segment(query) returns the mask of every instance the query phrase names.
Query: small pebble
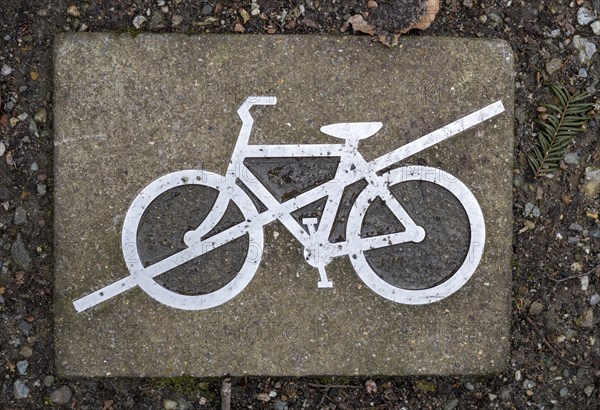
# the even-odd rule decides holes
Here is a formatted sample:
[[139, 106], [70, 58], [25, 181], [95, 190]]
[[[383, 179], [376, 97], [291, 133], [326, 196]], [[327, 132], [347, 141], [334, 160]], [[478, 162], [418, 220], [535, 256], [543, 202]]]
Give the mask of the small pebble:
[[526, 389], [531, 389], [535, 387], [536, 385], [536, 383], [534, 381], [527, 379], [523, 382], [523, 387]]
[[596, 17], [593, 12], [589, 9], [585, 7], [582, 7], [578, 10], [577, 15], [577, 20], [578, 24], [584, 26], [590, 23], [595, 20], [596, 20]]
[[459, 400], [457, 399], [451, 399], [444, 405], [443, 410], [452, 410], [456, 409], [459, 403]]
[[506, 402], [511, 400], [511, 392], [507, 389], [501, 391], [500, 396], [501, 400]]
[[11, 74], [13, 70], [11, 67], [6, 64], [3, 64], [0, 70], [0, 74], [3, 76], [7, 76]]
[[47, 119], [47, 112], [45, 108], [41, 108], [43, 109], [38, 110], [34, 116], [34, 121], [38, 123], [46, 123]]
[[473, 0], [464, 0], [463, 2], [463, 6], [467, 7], [468, 8], [472, 8], [473, 6]]
[[46, 194], [47, 192], [47, 187], [45, 184], [41, 183], [37, 185], [37, 191], [40, 196], [42, 196]]
[[558, 58], [553, 58], [547, 63], [546, 64], [546, 71], [551, 75], [558, 71], [561, 68], [562, 64], [562, 59]]
[[15, 399], [23, 399], [28, 397], [29, 396], [30, 390], [27, 386], [23, 380], [18, 379], [14, 382], [13, 389], [13, 394]]
[[537, 206], [530, 202], [529, 202], [525, 204], [524, 212], [524, 216], [527, 217], [532, 216], [536, 218], [540, 216], [540, 210]]
[[81, 15], [81, 13], [77, 6], [73, 5], [69, 5], [67, 9], [67, 14], [73, 17], [80, 17]]
[[54, 376], [50, 375], [44, 377], [43, 382], [44, 386], [48, 387], [52, 386], [55, 380]]
[[579, 60], [582, 64], [589, 65], [593, 57], [597, 50], [597, 47], [594, 42], [591, 41], [578, 35], [574, 35], [572, 42], [573, 46], [579, 51]]
[[490, 401], [494, 401], [497, 397], [497, 395], [490, 393], [489, 392], [488, 396], [490, 400]]
[[207, 3], [205, 4], [204, 4], [201, 10], [201, 14], [204, 15], [211, 15], [214, 9], [212, 5], [208, 3]]
[[495, 13], [489, 13], [488, 16], [490, 20], [496, 24], [501, 24], [502, 22], [502, 17]]
[[14, 217], [14, 221], [15, 225], [22, 225], [27, 223], [27, 215], [26, 211], [23, 207], [19, 206], [15, 211]]
[[587, 70], [586, 69], [582, 67], [583, 68], [580, 68], [578, 72], [578, 76], [582, 78], [587, 78], [588, 76]]
[[566, 387], [562, 387], [564, 388], [561, 388], [559, 393], [561, 397], [566, 397], [568, 394], [568, 389]]
[[593, 315], [593, 310], [591, 309], [587, 309], [583, 314], [580, 319], [579, 325], [584, 328], [591, 329], [594, 327], [593, 324], [594, 320]]
[[62, 386], [53, 392], [50, 397], [51, 397], [52, 402], [58, 404], [65, 404], [70, 402], [72, 395], [71, 389], [67, 386]]
[[20, 375], [24, 375], [26, 373], [28, 366], [28, 362], [25, 360], [20, 360], [22, 361], [18, 361], [16, 364], [17, 369]]
[[587, 291], [587, 290], [589, 286], [589, 276], [587, 275], [585, 275], [581, 277], [580, 278], [581, 287], [582, 291]]
[[165, 399], [163, 402], [163, 406], [165, 410], [176, 410], [178, 405], [177, 401], [172, 400], [168, 399]]
[[576, 152], [569, 152], [565, 154], [564, 161], [566, 164], [573, 165], [578, 165], [580, 162], [580, 153]]
[[600, 20], [596, 20], [591, 24], [591, 28], [593, 32], [596, 36], [600, 36]]
[[596, 304], [600, 303], [600, 296], [597, 292], [590, 297], [590, 305], [593, 306], [598, 305]]
[[19, 266], [24, 269], [28, 269], [32, 261], [30, 254], [22, 240], [21, 236], [19, 234], [16, 241], [11, 245], [11, 253], [13, 260], [17, 266]]
[[543, 311], [544, 307], [542, 303], [538, 301], [533, 301], [535, 302], [532, 302], [529, 308], [529, 314], [533, 316], [539, 315], [542, 311]]
[[183, 20], [183, 17], [180, 15], [173, 15], [171, 19], [173, 26], [177, 26], [181, 24]]
[[559, 29], [554, 29], [549, 33], [549, 37], [554, 38], [558, 38], [561, 34], [561, 30]]
[[575, 231], [579, 232], [583, 231], [583, 227], [579, 224], [577, 223], [573, 223], [569, 225], [569, 229]]
[[28, 346], [25, 346], [21, 348], [19, 352], [22, 357], [28, 358], [32, 356], [33, 352], [32, 348]]
[[1, 140], [0, 143], [0, 157], [2, 157], [6, 151], [6, 147], [4, 143]]
[[137, 15], [133, 20], [133, 26], [137, 29], [139, 29], [147, 20], [147, 18], [141, 15]]
[[594, 387], [592, 386], [586, 386], [584, 389], [584, 393], [589, 397], [591, 397], [592, 393], [594, 389]]

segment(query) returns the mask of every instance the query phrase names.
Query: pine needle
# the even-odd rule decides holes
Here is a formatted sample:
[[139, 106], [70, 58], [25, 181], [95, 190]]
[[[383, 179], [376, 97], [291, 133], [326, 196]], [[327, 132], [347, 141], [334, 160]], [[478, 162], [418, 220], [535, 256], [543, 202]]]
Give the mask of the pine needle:
[[576, 134], [584, 131], [588, 113], [594, 108], [594, 104], [585, 101], [590, 95], [586, 93], [571, 94], [564, 86], [552, 84], [550, 88], [556, 98], [556, 104], [544, 104], [545, 111], [535, 121], [539, 128], [538, 139], [528, 154], [528, 162], [536, 179], [557, 170], [564, 155], [572, 140]]

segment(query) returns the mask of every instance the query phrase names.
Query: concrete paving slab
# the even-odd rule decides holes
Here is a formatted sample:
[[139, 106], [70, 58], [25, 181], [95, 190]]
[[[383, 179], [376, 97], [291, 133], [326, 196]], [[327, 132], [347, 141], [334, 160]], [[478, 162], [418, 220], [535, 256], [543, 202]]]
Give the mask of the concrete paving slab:
[[[57, 36], [55, 47], [55, 337], [57, 371], [63, 376], [100, 376], [349, 375], [480, 374], [501, 371], [508, 361], [509, 347], [512, 220], [511, 174], [513, 149], [513, 60], [509, 44], [497, 40], [409, 37], [390, 49], [361, 36], [143, 35], [83, 33]], [[402, 160], [403, 171], [368, 173], [372, 178], [390, 178], [390, 191], [412, 220], [408, 222], [379, 195], [356, 196], [365, 191], [366, 181], [337, 174], [339, 155], [357, 152], [350, 144], [339, 150], [337, 158], [312, 158], [308, 148], [279, 149], [230, 163], [242, 122], [236, 112], [248, 96], [276, 96], [277, 104], [250, 108], [254, 122], [250, 144], [331, 144], [343, 142], [319, 132], [322, 125], [351, 122], [382, 122], [382, 129], [357, 145], [367, 163], [446, 126], [471, 128]], [[348, 244], [307, 254], [286, 226], [301, 236], [320, 226], [325, 200], [300, 203], [301, 193], [316, 186], [325, 186], [332, 177], [349, 184], [329, 237], [334, 244]], [[375, 293], [377, 277], [396, 288], [420, 291], [451, 282], [464, 264], [477, 259], [482, 258], [469, 281], [445, 299], [419, 305], [394, 302], [396, 294]], [[356, 239], [385, 235], [396, 240], [403, 229], [418, 236], [417, 225], [424, 228], [425, 238], [364, 251], [356, 247]], [[106, 291], [95, 295], [106, 300], [78, 314], [73, 302], [116, 282], [131, 289], [110, 298]], [[484, 247], [474, 241], [484, 230], [453, 194], [464, 200], [469, 191], [481, 208], [486, 234]], [[239, 294], [209, 309], [185, 310], [169, 306], [205, 307], [216, 300], [213, 292], [238, 286]], [[191, 253], [223, 233], [244, 225], [246, 230], [214, 249]], [[325, 271], [334, 288], [317, 288], [320, 273], [304, 259], [315, 263], [333, 257]], [[291, 216], [273, 223], [266, 215], [283, 203]], [[456, 121], [495, 103], [505, 109], [480, 122], [485, 112]], [[263, 183], [276, 202], [255, 201]], [[135, 196], [139, 193], [158, 193], [166, 182], [172, 188], [152, 200]], [[212, 230], [185, 235], [213, 220]], [[414, 181], [414, 173], [432, 173], [425, 182]], [[239, 282], [239, 270], [248, 271], [249, 284]], [[133, 202], [141, 217], [126, 216]], [[181, 170], [186, 171], [153, 183], [158, 177]], [[347, 174], [357, 175], [363, 169], [347, 166]], [[362, 132], [374, 131], [378, 124], [363, 125]], [[237, 189], [226, 176], [238, 175]], [[123, 222], [133, 227], [122, 237]], [[299, 157], [285, 162], [284, 152]], [[447, 128], [432, 137], [451, 134]]]

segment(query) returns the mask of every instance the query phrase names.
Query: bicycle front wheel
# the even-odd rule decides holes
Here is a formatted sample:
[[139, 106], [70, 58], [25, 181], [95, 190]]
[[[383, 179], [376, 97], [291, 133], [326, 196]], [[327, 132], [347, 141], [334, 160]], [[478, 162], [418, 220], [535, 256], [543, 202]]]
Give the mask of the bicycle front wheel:
[[[263, 245], [263, 231], [261, 226], [249, 226], [244, 234], [233, 237], [229, 241], [212, 248], [211, 237], [252, 218], [258, 213], [250, 198], [237, 186], [226, 182], [223, 176], [200, 170], [184, 170], [162, 176], [144, 188], [131, 204], [125, 218], [122, 233], [122, 250], [128, 269], [139, 285], [148, 295], [161, 303], [175, 308], [187, 310], [200, 310], [215, 307], [232, 299], [246, 287], [254, 275], [261, 260]], [[204, 224], [211, 225], [203, 228], [203, 239], [192, 248], [198, 251], [198, 256], [158, 274], [152, 271], [163, 261], [190, 251], [184, 240], [185, 234]]]
[[[432, 303], [448, 297], [462, 287], [473, 275], [482, 257], [485, 243], [485, 222], [480, 206], [471, 191], [460, 181], [445, 171], [426, 166], [409, 166], [392, 170], [378, 177], [383, 182], [378, 188], [366, 189], [358, 197], [350, 213], [347, 238], [354, 243], [350, 248], [355, 250], [350, 256], [351, 263], [359, 276], [369, 288], [382, 297], [398, 303], [415, 305]], [[425, 230], [425, 238], [419, 242], [407, 242], [374, 248], [367, 248], [365, 238], [392, 235], [405, 229], [392, 212], [379, 197], [380, 189], [388, 189], [412, 219], [414, 223]]]

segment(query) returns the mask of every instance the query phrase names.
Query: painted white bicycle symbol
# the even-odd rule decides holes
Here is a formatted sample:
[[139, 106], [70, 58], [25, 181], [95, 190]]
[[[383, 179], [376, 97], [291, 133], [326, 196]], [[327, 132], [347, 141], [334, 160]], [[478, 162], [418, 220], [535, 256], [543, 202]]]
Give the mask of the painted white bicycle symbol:
[[[264, 239], [263, 227], [278, 219], [304, 247], [305, 260], [319, 271], [318, 288], [333, 288], [325, 269], [334, 257], [348, 255], [357, 274], [368, 287], [382, 297], [402, 304], [427, 304], [446, 298], [464, 285], [474, 273], [482, 257], [485, 240], [485, 224], [481, 209], [474, 195], [462, 182], [440, 169], [424, 166], [410, 166], [388, 169], [399, 162], [444, 140], [502, 113], [504, 109], [502, 102], [498, 101], [369, 162], [358, 151], [359, 141], [375, 134], [383, 125], [378, 122], [332, 124], [320, 128], [323, 133], [343, 140], [342, 144], [285, 145], [249, 145], [253, 121], [250, 110], [253, 105], [276, 105], [276, 97], [248, 97], [237, 111], [243, 124], [230, 161], [237, 167], [225, 176], [201, 170], [177, 171], [158, 178], [142, 190], [129, 207], [122, 229], [122, 248], [130, 275], [74, 302], [75, 310], [81, 312], [138, 285], [149, 295], [161, 303], [178, 309], [199, 310], [216, 307], [232, 299], [246, 287], [256, 272], [261, 260]], [[411, 181], [430, 183], [444, 190], [457, 200], [464, 211], [468, 226], [464, 232], [469, 248], [446, 278], [427, 288], [409, 289], [387, 282], [367, 258], [367, 252], [390, 248], [400, 244], [419, 244], [429, 233], [414, 221], [392, 191], [392, 187]], [[217, 193], [215, 201], [200, 225], [184, 233], [182, 250], [149, 265], [140, 259], [138, 233], [144, 213], [159, 196], [185, 186], [209, 187]], [[251, 256], [249, 251], [232, 279], [221, 287], [204, 294], [191, 295], [174, 292], [156, 282], [157, 277], [243, 236], [248, 236], [255, 254]], [[259, 180], [245, 185], [243, 175], [251, 175], [245, 161], [252, 158], [295, 158], [299, 157], [322, 158], [338, 157], [339, 161], [334, 178], [286, 200], [277, 199]], [[365, 218], [371, 205], [377, 198], [405, 228], [396, 232], [364, 236]], [[353, 201], [346, 221], [345, 240], [335, 243], [330, 242], [330, 236], [345, 188], [362, 180], [365, 186]], [[220, 231], [214, 230], [232, 202], [243, 213], [243, 221]], [[291, 215], [298, 210], [321, 199], [325, 199], [320, 215], [297, 220]], [[257, 199], [264, 207], [257, 207]], [[333, 245], [335, 252], [329, 252]]]

